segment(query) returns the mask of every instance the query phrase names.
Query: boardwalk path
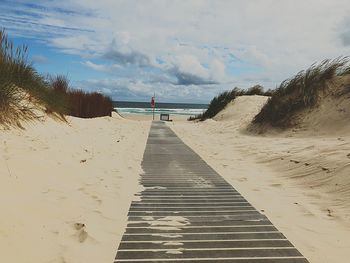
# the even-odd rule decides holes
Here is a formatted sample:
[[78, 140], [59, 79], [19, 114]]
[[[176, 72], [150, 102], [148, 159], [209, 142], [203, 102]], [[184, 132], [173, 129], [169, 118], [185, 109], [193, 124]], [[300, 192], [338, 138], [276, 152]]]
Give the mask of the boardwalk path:
[[129, 214], [129, 222], [119, 247], [115, 262], [140, 262], [144, 263], [157, 262], [168, 262], [225, 263], [229, 262], [238, 263], [304, 263], [308, 262], [293, 246], [272, 224], [265, 216], [261, 214], [244, 199], [238, 192], [175, 135], [163, 122], [153, 122], [149, 135], [142, 165], [144, 170], [140, 180], [145, 189], [139, 194], [140, 200], [132, 202]]

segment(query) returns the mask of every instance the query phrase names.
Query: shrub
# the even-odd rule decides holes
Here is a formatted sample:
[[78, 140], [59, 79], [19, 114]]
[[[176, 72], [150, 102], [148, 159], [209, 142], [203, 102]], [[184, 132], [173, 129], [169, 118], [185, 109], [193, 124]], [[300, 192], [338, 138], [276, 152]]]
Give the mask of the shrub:
[[64, 76], [59, 75], [51, 78], [50, 79], [51, 86], [57, 97], [61, 97], [65, 102], [65, 111], [67, 115], [84, 118], [90, 118], [106, 116], [111, 116], [111, 112], [113, 111], [113, 107], [112, 100], [108, 97], [96, 92], [91, 93], [85, 92], [81, 90], [71, 89], [69, 86], [69, 82], [68, 78]]
[[96, 92], [91, 93], [87, 93], [81, 90], [70, 90], [67, 92], [67, 96], [69, 103], [69, 115], [77, 117], [85, 118], [89, 118], [107, 116], [111, 116], [112, 110], [113, 112], [113, 107], [112, 100], [108, 97]]
[[339, 58], [332, 60], [325, 60], [318, 65], [314, 64], [308, 69], [304, 71], [301, 71], [292, 78], [283, 81], [277, 89], [273, 92], [272, 96], [264, 106], [260, 112], [260, 113], [255, 116], [253, 123], [258, 124], [268, 124], [272, 126], [284, 128], [293, 125], [292, 116], [297, 112], [303, 109], [315, 106], [319, 100], [320, 93], [324, 91], [327, 87], [327, 83], [332, 80], [336, 76], [349, 74], [350, 72], [347, 58]]

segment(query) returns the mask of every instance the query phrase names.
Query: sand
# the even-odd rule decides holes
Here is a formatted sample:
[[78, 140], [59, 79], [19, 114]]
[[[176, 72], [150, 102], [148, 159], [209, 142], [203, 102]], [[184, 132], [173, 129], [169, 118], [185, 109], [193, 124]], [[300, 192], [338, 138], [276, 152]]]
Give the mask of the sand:
[[176, 122], [168, 124], [182, 140], [196, 151], [201, 157], [227, 180], [260, 211], [265, 214], [312, 263], [345, 263], [350, 255], [349, 249], [350, 243], [350, 136], [344, 134], [344, 127], [341, 122], [339, 129], [332, 127], [332, 131], [339, 130], [339, 134], [327, 133], [328, 129], [318, 130], [315, 137], [316, 124], [313, 131], [307, 128], [289, 131], [283, 133], [271, 132], [264, 135], [247, 134], [246, 127], [268, 98], [259, 96], [243, 96], [230, 103], [225, 110], [220, 113], [213, 119], [202, 122]]
[[[137, 179], [141, 170], [140, 165], [150, 125], [150, 116], [128, 115], [126, 120], [115, 114], [112, 118], [100, 118], [89, 120], [68, 118], [69, 125], [48, 118], [42, 123], [35, 122], [27, 126], [25, 131], [18, 130], [0, 131], [1, 140], [0, 151], [0, 210], [4, 216], [0, 217], [0, 262], [55, 263], [112, 262], [125, 227], [128, 209], [134, 193], [140, 190]], [[350, 169], [350, 138], [343, 123], [331, 130], [322, 128], [321, 116], [315, 111], [304, 127], [282, 133], [272, 132], [262, 135], [247, 133], [246, 127], [268, 98], [259, 96], [238, 97], [213, 119], [202, 122], [187, 122], [185, 117], [176, 118], [168, 124], [176, 133], [259, 210], [267, 216], [312, 263], [345, 263], [350, 255]], [[158, 224], [176, 227], [181, 225], [166, 218]]]
[[141, 170], [141, 162], [151, 122], [125, 120], [115, 115], [111, 118], [107, 117], [88, 120], [68, 117], [69, 125], [47, 118], [43, 123], [36, 122], [26, 125], [26, 130], [0, 130], [1, 141], [0, 150], [0, 210], [2, 215], [0, 219], [0, 262], [51, 263], [62, 263], [113, 262], [119, 243], [127, 222], [127, 213], [133, 196], [139, 189], [137, 180]]

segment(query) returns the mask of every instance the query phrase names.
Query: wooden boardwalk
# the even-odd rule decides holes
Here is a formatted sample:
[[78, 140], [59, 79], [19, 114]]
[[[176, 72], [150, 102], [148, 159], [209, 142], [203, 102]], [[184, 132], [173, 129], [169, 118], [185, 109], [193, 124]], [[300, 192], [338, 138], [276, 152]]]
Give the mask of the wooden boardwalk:
[[238, 263], [304, 263], [308, 262], [292, 244], [272, 224], [268, 219], [253, 207], [228, 183], [193, 151], [187, 146], [162, 122], [153, 122], [147, 143], [142, 164], [144, 172], [141, 176], [140, 182], [145, 188], [141, 193], [137, 194], [139, 201], [132, 202], [128, 216], [128, 224], [117, 252], [115, 262], [166, 263], [194, 262], [199, 263], [225, 263], [229, 262]]

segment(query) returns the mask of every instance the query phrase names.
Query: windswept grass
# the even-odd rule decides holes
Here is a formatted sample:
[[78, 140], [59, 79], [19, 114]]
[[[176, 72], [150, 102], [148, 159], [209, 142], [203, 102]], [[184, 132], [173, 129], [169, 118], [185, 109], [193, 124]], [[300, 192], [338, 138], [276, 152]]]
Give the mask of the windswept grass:
[[44, 110], [47, 113], [63, 119], [65, 114], [80, 117], [87, 118], [103, 116], [111, 116], [111, 112], [113, 108], [111, 99], [99, 93], [88, 93], [78, 90], [69, 89], [69, 83], [66, 77], [62, 76], [50, 77], [46, 78], [40, 75], [28, 61], [28, 48], [25, 46], [14, 47], [13, 42], [9, 40], [7, 35], [3, 29], [0, 32], [0, 125], [7, 127], [15, 126], [22, 127], [21, 123], [39, 118], [37, 113]]
[[342, 76], [350, 74], [350, 69], [347, 56], [344, 58], [337, 58], [333, 60], [325, 60], [319, 64], [313, 64], [308, 70], [301, 71], [292, 78], [284, 81], [279, 86], [274, 92], [259, 114], [257, 114], [253, 121], [253, 124], [267, 124], [276, 127], [285, 128], [293, 125], [293, 118], [294, 114], [306, 108], [314, 107], [318, 102], [320, 97], [329, 87], [330, 82], [337, 76]]
[[202, 121], [203, 121], [209, 118], [212, 118], [226, 107], [226, 105], [236, 98], [237, 96], [250, 95], [259, 95], [270, 96], [272, 92], [271, 90], [264, 92], [263, 87], [259, 85], [255, 85], [247, 90], [243, 90], [238, 88], [237, 87], [230, 91], [226, 91], [213, 98], [210, 103], [207, 110], [202, 114], [198, 115], [194, 117], [191, 117], [187, 120], [194, 120], [198, 119]]
[[40, 108], [43, 108], [53, 113], [63, 113], [60, 102], [56, 97], [54, 91], [50, 87], [48, 82], [39, 74], [37, 72], [28, 61], [28, 49], [26, 46], [22, 46], [15, 48], [12, 42], [8, 38], [4, 30], [0, 30], [0, 110], [1, 114], [0, 119], [0, 124], [7, 126], [16, 126], [21, 127], [21, 122], [31, 120], [38, 117], [34, 112]]
[[111, 116], [111, 112], [113, 111], [113, 106], [111, 98], [108, 97], [96, 92], [91, 93], [85, 92], [81, 90], [74, 90], [69, 87], [69, 80], [64, 76], [59, 75], [51, 79], [51, 85], [53, 89], [57, 96], [61, 96], [65, 99], [66, 103], [66, 113], [69, 115], [82, 118], [90, 118], [106, 116]]
[[67, 93], [70, 104], [70, 111], [69, 115], [84, 118], [90, 118], [106, 116], [111, 116], [112, 110], [113, 112], [113, 107], [112, 100], [108, 97], [96, 92], [92, 93], [87, 93], [81, 90], [71, 90]]

